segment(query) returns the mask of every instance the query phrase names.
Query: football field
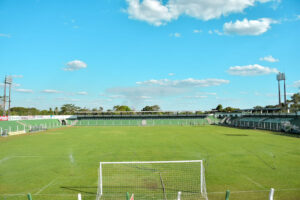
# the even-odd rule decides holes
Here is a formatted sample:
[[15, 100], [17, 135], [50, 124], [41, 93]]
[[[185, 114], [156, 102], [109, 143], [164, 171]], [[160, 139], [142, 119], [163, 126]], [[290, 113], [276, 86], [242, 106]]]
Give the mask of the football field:
[[[267, 200], [270, 188], [275, 188], [275, 200], [300, 200], [300, 138], [288, 136], [266, 131], [256, 130], [237, 129], [218, 126], [164, 126], [142, 127], [128, 126], [124, 127], [102, 126], [83, 127], [68, 127], [30, 134], [0, 138], [0, 200], [26, 200], [26, 193], [31, 193], [34, 200], [68, 200], [77, 199], [77, 194], [81, 192], [84, 200], [91, 200], [96, 198], [98, 182], [99, 161], [158, 161], [181, 160], [204, 160], [206, 184], [209, 200], [223, 200], [227, 189], [231, 191], [230, 200]], [[189, 179], [182, 177], [182, 185], [189, 185]], [[128, 175], [121, 174], [116, 180], [120, 182]], [[110, 193], [114, 194], [114, 190], [110, 188]], [[125, 190], [131, 193], [135, 191]]]

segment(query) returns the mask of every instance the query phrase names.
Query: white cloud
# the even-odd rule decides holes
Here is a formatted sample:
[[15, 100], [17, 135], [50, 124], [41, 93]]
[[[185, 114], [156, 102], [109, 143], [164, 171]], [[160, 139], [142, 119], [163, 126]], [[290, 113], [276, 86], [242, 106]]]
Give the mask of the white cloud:
[[22, 85], [17, 83], [12, 83], [12, 87], [20, 87]]
[[218, 86], [224, 84], [228, 84], [229, 82], [229, 80], [217, 79], [208, 79], [200, 80], [191, 78], [187, 78], [189, 79], [177, 80], [162, 79], [160, 80], [149, 80], [141, 82], [136, 82], [136, 84], [141, 85], [147, 85], [145, 86], [154, 85], [164, 86], [177, 87], [203, 87]]
[[201, 92], [197, 94], [204, 95], [213, 95], [214, 96], [218, 94], [214, 92]]
[[123, 100], [127, 100], [135, 106], [139, 105], [146, 102], [157, 100], [161, 100], [165, 98], [170, 98], [183, 95], [183, 94], [187, 94], [191, 96], [195, 96], [197, 98], [204, 98], [204, 96], [212, 95], [216, 95], [216, 93], [210, 92], [195, 92], [197, 89], [205, 87], [219, 86], [224, 84], [228, 84], [229, 82], [228, 80], [218, 79], [207, 79], [201, 80], [190, 78], [189, 79], [177, 80], [162, 79], [160, 80], [149, 80], [138, 82], [136, 82], [136, 86], [128, 87], [118, 87], [110, 88], [105, 91], [104, 97], [112, 98], [114, 96], [121, 97], [117, 99]]
[[78, 95], [87, 95], [89, 94], [85, 91], [81, 91], [79, 92], [75, 93]]
[[140, 98], [145, 99], [151, 99], [153, 97], [147, 96], [140, 96]]
[[196, 29], [192, 32], [197, 34], [198, 33], [202, 33], [202, 30], [199, 29], [199, 30]]
[[265, 3], [270, 0], [230, 0], [232, 1], [224, 0], [170, 0], [164, 4], [161, 0], [126, 0], [128, 4], [128, 8], [125, 10], [128, 14], [130, 19], [134, 19], [147, 22], [150, 24], [157, 26], [163, 25], [171, 21], [176, 19], [182, 15], [186, 15], [195, 18], [203, 20], [208, 20], [217, 18], [228, 15], [232, 13], [241, 13], [246, 8], [255, 5], [255, 2]]
[[175, 15], [171, 13], [170, 9], [159, 1], [157, 0], [143, 0], [141, 3], [140, 0], [127, 0], [128, 6], [127, 13], [129, 14], [129, 18], [138, 20], [145, 21], [156, 26], [159, 26], [165, 24], [165, 23], [170, 21], [175, 18]]
[[75, 61], [71, 61], [66, 64], [68, 66], [64, 68], [63, 69], [63, 70], [68, 71], [73, 71], [85, 68], [87, 67], [87, 64], [82, 61], [78, 60], [73, 60]]
[[10, 38], [12, 36], [9, 34], [0, 33], [0, 37], [5, 37]]
[[271, 24], [276, 23], [278, 23], [277, 22], [269, 18], [261, 18], [257, 20], [249, 20], [245, 18], [245, 19], [241, 21], [237, 20], [237, 21], [233, 23], [232, 21], [230, 22], [225, 23], [223, 26], [224, 33], [228, 34], [247, 35], [251, 35], [255, 36], [263, 34], [271, 28]]
[[293, 87], [295, 87], [300, 88], [300, 80], [296, 81], [295, 81], [293, 85]]
[[243, 76], [251, 76], [264, 75], [273, 73], [277, 73], [279, 72], [276, 68], [272, 68], [266, 67], [256, 64], [252, 65], [240, 66], [234, 66], [229, 68], [228, 73], [232, 75]]
[[199, 99], [208, 98], [208, 96], [205, 96], [198, 95], [194, 96], [185, 96], [185, 98], [194, 99]]
[[81, 100], [79, 99], [74, 99], [63, 97], [56, 97], [58, 98], [54, 98], [59, 101], [72, 102], [78, 102]]
[[23, 75], [12, 75], [12, 78], [23, 78]]
[[176, 32], [177, 33], [172, 33], [171, 32], [170, 37], [177, 37], [177, 38], [181, 37], [181, 34]]
[[223, 33], [218, 30], [214, 30], [214, 34], [215, 33], [218, 35], [223, 35]]
[[172, 76], [176, 75], [174, 74], [176, 73], [170, 73], [167, 75]]
[[61, 91], [50, 89], [46, 89], [41, 92], [45, 93], [63, 93]]
[[249, 92], [243, 91], [240, 92], [241, 95], [245, 95], [249, 94]]
[[108, 96], [110, 99], [119, 99], [124, 98], [124, 95], [112, 95]]
[[107, 93], [120, 95], [124, 98], [125, 98], [135, 101], [142, 100], [145, 98], [141, 98], [144, 96], [161, 97], [167, 97], [169, 96], [181, 94], [187, 91], [186, 88], [167, 87], [155, 86], [141, 86], [139, 87], [120, 87], [110, 88], [106, 90]]
[[266, 56], [259, 59], [262, 61], [265, 61], [274, 63], [275, 62], [279, 62], [279, 59], [274, 58], [272, 55], [268, 55], [270, 56]]
[[25, 93], [33, 93], [33, 90], [29, 89], [15, 89], [16, 92]]
[[213, 34], [213, 31], [211, 30], [208, 31], [209, 34]]
[[[20, 87], [22, 85], [17, 83], [12, 83], [12, 87]], [[0, 87], [4, 87], [4, 83], [0, 83]]]

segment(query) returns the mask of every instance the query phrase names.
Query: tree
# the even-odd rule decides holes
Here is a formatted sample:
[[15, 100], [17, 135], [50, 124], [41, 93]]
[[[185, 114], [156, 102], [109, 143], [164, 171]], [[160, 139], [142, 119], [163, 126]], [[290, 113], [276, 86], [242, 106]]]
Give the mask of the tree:
[[258, 110], [262, 110], [264, 108], [261, 106], [255, 106], [254, 109]]
[[78, 107], [73, 104], [64, 104], [61, 108], [61, 112], [59, 113], [64, 114], [73, 114], [81, 108], [79, 107]]
[[140, 111], [159, 111], [160, 109], [161, 108], [157, 105], [152, 105], [154, 106], [146, 106]]
[[223, 107], [220, 103], [216, 108], [216, 109], [218, 112], [222, 112], [223, 111]]
[[128, 106], [124, 105], [117, 105], [113, 107], [113, 110], [116, 111], [131, 111], [131, 110]]
[[48, 115], [49, 113], [49, 111], [47, 110], [42, 110], [42, 112], [41, 110], [39, 114], [42, 115]]
[[[4, 106], [0, 105], [0, 115], [1, 117], [4, 113], [2, 112], [4, 112], [3, 107]], [[0, 99], [1, 101], [1, 97]]]
[[296, 93], [292, 95], [291, 98], [292, 102], [295, 104], [296, 104], [300, 103], [300, 93]]
[[99, 111], [103, 112], [101, 111], [103, 111], [103, 107], [100, 106], [99, 109]]
[[226, 108], [222, 110], [225, 112], [233, 112], [237, 110], [240, 110], [235, 108], [230, 107], [226, 107]]
[[40, 114], [40, 110], [39, 110], [35, 108], [30, 108], [18, 107], [14, 107], [10, 109], [11, 115], [38, 115]]
[[55, 107], [54, 113], [56, 116], [59, 112], [59, 111], [58, 107]]

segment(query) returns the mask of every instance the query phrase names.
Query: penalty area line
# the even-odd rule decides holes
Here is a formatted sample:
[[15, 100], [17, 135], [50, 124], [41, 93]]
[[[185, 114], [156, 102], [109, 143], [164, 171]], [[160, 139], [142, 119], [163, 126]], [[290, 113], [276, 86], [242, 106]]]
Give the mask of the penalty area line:
[[40, 189], [39, 191], [34, 194], [34, 195], [38, 195], [39, 194], [43, 191], [48, 187], [53, 184], [56, 180], [58, 178], [56, 178], [49, 183]]
[[255, 181], [249, 177], [245, 175], [244, 176], [245, 178], [257, 186], [263, 189], [265, 189], [265, 187], [259, 183]]
[[[230, 191], [230, 193], [254, 193], [264, 192], [268, 192], [271, 190], [248, 190], [248, 191], [246, 190], [244, 191]], [[275, 191], [300, 191], [300, 188], [288, 188], [286, 189], [275, 189]], [[209, 194], [224, 194], [227, 192], [206, 192]]]

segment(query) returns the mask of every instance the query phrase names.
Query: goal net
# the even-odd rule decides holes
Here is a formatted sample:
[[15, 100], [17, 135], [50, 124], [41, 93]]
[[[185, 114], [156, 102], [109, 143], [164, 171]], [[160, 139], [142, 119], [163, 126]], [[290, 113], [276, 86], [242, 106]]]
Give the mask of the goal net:
[[100, 162], [98, 190], [96, 199], [111, 200], [124, 199], [127, 192], [134, 195], [135, 199], [142, 200], [150, 199], [157, 200], [176, 200], [177, 198], [178, 192], [181, 192], [181, 199], [183, 200], [187, 199], [192, 200], [207, 199], [205, 176], [205, 172], [202, 160], [192, 160], [188, 161], [164, 161], [130, 162]]

